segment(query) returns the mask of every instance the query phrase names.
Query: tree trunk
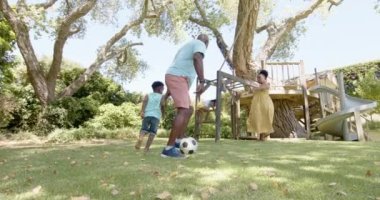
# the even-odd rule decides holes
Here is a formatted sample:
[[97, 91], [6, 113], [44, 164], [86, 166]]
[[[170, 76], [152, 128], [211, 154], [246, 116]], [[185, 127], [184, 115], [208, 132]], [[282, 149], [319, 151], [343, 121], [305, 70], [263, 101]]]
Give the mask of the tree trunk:
[[272, 139], [273, 138], [286, 138], [293, 137], [302, 138], [306, 137], [306, 132], [305, 130], [300, 124], [296, 118], [295, 114], [291, 106], [293, 104], [288, 100], [273, 100], [275, 112], [274, 117], [273, 127], [275, 132], [271, 134]]
[[12, 10], [7, 1], [0, 1], [0, 9], [7, 20], [11, 26], [16, 35], [16, 42], [19, 48], [26, 65], [27, 69], [28, 76], [34, 89], [36, 95], [43, 106], [47, 105], [48, 101], [48, 93], [47, 86], [44, 75], [40, 69], [39, 63], [34, 51], [34, 50], [30, 41], [29, 31], [26, 25], [20, 20], [16, 17], [16, 13]]
[[253, 69], [252, 53], [252, 49], [254, 37], [254, 33], [256, 28], [260, 4], [260, 0], [239, 0], [237, 23], [235, 31], [235, 42], [233, 52], [233, 64], [235, 68], [237, 77], [239, 77], [251, 79], [255, 78], [255, 73]]

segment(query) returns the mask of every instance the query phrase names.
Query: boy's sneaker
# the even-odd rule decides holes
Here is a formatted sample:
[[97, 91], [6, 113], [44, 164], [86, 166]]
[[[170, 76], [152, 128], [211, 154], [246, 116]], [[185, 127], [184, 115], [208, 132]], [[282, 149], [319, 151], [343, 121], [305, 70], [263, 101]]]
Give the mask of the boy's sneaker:
[[168, 158], [168, 157], [173, 158], [177, 158], [182, 159], [187, 158], [176, 148], [174, 147], [168, 150], [165, 149], [165, 147], [161, 154], [161, 157]]

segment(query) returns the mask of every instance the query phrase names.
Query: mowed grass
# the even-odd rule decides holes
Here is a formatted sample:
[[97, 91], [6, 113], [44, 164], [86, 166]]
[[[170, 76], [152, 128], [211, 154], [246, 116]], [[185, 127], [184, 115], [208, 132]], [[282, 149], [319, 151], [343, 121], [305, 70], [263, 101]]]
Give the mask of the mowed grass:
[[[163, 159], [159, 155], [166, 140], [156, 139], [151, 152], [147, 155], [133, 149], [134, 141], [126, 141], [103, 145], [90, 145], [76, 144], [64, 146], [55, 146], [27, 148], [0, 148], [0, 199], [69, 199], [73, 197], [86, 196], [92, 199], [153, 199], [159, 194], [166, 191], [172, 195], [173, 199], [208, 199], [323, 199], [375, 199], [380, 197], [380, 143], [376, 142], [359, 143], [355, 142], [297, 141], [290, 140], [265, 142], [224, 140], [219, 143], [215, 143], [211, 140], [201, 140], [198, 153], [185, 160]], [[259, 188], [255, 191], [250, 188], [250, 183], [255, 183]]]

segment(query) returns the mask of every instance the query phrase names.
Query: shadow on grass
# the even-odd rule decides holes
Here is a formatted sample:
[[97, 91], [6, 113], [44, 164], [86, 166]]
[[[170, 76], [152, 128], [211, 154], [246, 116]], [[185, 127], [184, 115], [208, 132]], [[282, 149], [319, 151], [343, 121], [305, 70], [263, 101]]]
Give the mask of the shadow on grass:
[[[157, 139], [151, 151], [147, 156], [133, 149], [134, 141], [98, 146], [72, 146], [41, 148], [11, 149], [0, 149], [0, 178], [3, 179], [0, 185], [0, 199], [31, 199], [35, 198], [50, 199], [67, 199], [73, 196], [87, 195], [97, 199], [153, 199], [159, 192], [168, 191], [172, 194], [174, 199], [200, 199], [201, 193], [207, 188], [212, 188], [213, 192], [209, 192], [210, 199], [368, 199], [380, 196], [380, 166], [379, 143], [357, 143], [313, 141], [300, 141], [290, 142], [272, 141], [263, 143], [252, 141], [241, 141], [225, 140], [216, 144], [210, 140], [205, 140], [200, 142], [198, 153], [185, 160], [164, 159], [159, 156], [165, 140]], [[255, 183], [259, 186], [257, 191], [252, 191], [249, 187], [249, 183]], [[42, 189], [39, 193], [31, 193], [32, 189], [40, 185]]]

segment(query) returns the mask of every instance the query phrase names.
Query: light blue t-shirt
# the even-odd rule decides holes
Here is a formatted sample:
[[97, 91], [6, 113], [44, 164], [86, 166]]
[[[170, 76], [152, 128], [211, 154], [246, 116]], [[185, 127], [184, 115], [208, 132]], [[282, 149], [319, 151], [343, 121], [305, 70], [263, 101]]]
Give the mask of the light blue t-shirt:
[[162, 94], [153, 92], [153, 93], [148, 94], [148, 101], [145, 109], [144, 116], [145, 117], [154, 117], [158, 119], [162, 118], [161, 117], [161, 106], [160, 101], [161, 103]]
[[180, 76], [184, 76], [188, 78], [189, 84], [189, 88], [191, 87], [192, 83], [197, 75], [195, 69], [193, 62], [193, 55], [198, 52], [203, 54], [205, 57], [206, 47], [205, 43], [199, 40], [195, 39], [187, 43], [179, 49], [171, 65], [167, 71], [166, 73], [171, 75]]

